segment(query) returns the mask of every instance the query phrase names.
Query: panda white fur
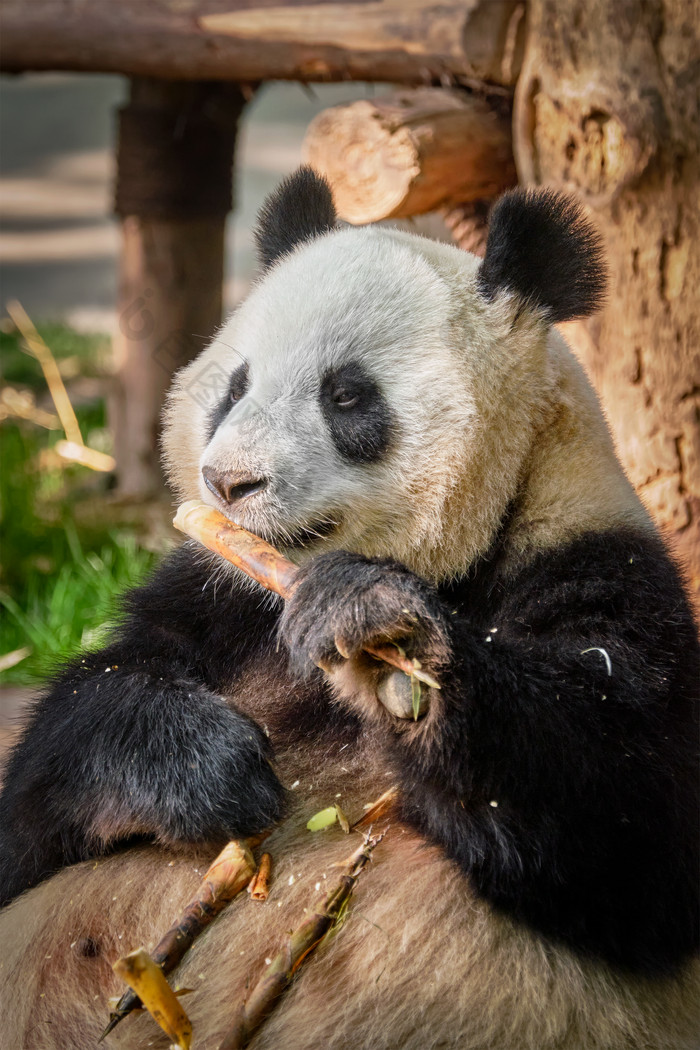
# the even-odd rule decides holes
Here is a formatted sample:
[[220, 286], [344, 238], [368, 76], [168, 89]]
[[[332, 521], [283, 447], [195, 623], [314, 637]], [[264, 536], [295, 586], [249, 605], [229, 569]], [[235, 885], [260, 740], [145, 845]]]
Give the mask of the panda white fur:
[[[595, 396], [552, 323], [592, 312], [604, 291], [599, 242], [573, 203], [548, 192], [512, 192], [495, 209], [484, 263], [456, 249], [383, 228], [337, 229], [327, 185], [303, 168], [266, 203], [257, 232], [263, 271], [257, 286], [203, 354], [177, 377], [167, 413], [164, 458], [178, 498], [203, 498], [276, 544], [302, 566], [302, 583], [286, 607], [192, 544], [185, 543], [128, 602], [122, 624], [106, 648], [68, 666], [39, 701], [9, 762], [0, 808], [0, 896], [11, 903], [0, 914], [3, 1039], [18, 1049], [92, 1048], [106, 1021], [106, 998], [121, 991], [109, 963], [132, 947], [154, 944], [192, 894], [206, 865], [224, 840], [276, 827], [266, 843], [276, 862], [272, 894], [265, 905], [237, 899], [194, 947], [174, 979], [195, 990], [186, 1000], [199, 1048], [217, 1048], [248, 986], [350, 849], [339, 828], [311, 835], [308, 816], [339, 798], [351, 819], [395, 781], [401, 793], [385, 840], [358, 885], [349, 920], [307, 965], [251, 1046], [378, 1050], [687, 1050], [698, 1045], [696, 710], [698, 646], [678, 575], [619, 466]], [[387, 639], [397, 640], [443, 683], [421, 721], [396, 720], [376, 699], [383, 670], [361, 648]], [[168, 1040], [145, 1014], [124, 1020], [106, 1045], [166, 1047]], [[202, 392], [219, 386], [215, 405]]]

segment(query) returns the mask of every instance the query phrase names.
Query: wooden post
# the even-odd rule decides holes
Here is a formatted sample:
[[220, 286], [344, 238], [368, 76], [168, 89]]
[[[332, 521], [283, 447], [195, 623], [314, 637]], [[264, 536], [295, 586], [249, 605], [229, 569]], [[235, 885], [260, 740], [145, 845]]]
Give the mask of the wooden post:
[[161, 408], [174, 371], [191, 360], [221, 322], [225, 218], [231, 207], [233, 159], [237, 122], [245, 100], [238, 85], [209, 82], [180, 82], [133, 79], [129, 103], [120, 111], [116, 197], [116, 210], [121, 219], [123, 244], [121, 259], [117, 333], [114, 341], [115, 381], [110, 403], [110, 421], [114, 431], [119, 495], [143, 499], [161, 489], [158, 447]]

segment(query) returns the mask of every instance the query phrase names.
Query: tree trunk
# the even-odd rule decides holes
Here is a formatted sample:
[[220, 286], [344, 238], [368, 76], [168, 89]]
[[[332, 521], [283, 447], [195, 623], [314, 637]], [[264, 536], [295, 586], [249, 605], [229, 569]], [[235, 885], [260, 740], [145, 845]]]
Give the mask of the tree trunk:
[[529, 0], [525, 64], [515, 93], [514, 148], [521, 182], [551, 184], [571, 188], [587, 202], [605, 239], [610, 269], [609, 303], [599, 316], [567, 327], [567, 335], [582, 359], [602, 399], [623, 464], [649, 510], [669, 538], [687, 572], [695, 602], [700, 609], [700, 327], [698, 304], [700, 281], [700, 65], [699, 0]]

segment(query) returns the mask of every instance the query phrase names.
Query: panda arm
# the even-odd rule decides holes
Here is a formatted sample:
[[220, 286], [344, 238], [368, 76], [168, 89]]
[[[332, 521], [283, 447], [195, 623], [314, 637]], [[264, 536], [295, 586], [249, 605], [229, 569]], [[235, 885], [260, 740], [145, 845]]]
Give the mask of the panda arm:
[[[281, 622], [293, 654], [311, 650], [332, 669], [347, 704], [362, 708], [401, 785], [401, 815], [468, 872], [477, 890], [497, 907], [548, 936], [614, 963], [650, 972], [670, 968], [696, 944], [694, 784], [691, 749], [697, 738], [690, 707], [698, 655], [692, 619], [672, 565], [655, 538], [613, 532], [583, 538], [560, 551], [543, 554], [518, 574], [450, 588], [441, 595], [399, 565], [335, 565], [329, 576], [356, 589], [346, 606], [339, 601], [340, 588], [323, 596], [325, 639], [293, 601]], [[443, 688], [433, 695], [428, 715], [418, 723], [396, 721], [368, 694], [354, 694], [331, 650], [334, 632], [361, 674], [361, 641], [395, 638], [440, 678]], [[359, 596], [362, 574], [373, 579], [366, 602]], [[312, 596], [300, 589], [295, 597], [308, 604]]]
[[215, 593], [202, 589], [208, 578], [185, 547], [166, 560], [150, 581], [127, 596], [127, 615], [107, 647], [75, 660], [62, 671], [35, 706], [24, 733], [9, 759], [0, 806], [0, 901], [5, 902], [59, 867], [101, 852], [118, 841], [137, 836], [155, 837], [162, 841], [214, 841], [257, 833], [275, 822], [282, 813], [283, 791], [270, 764], [270, 748], [264, 732], [251, 720], [226, 704], [219, 692], [234, 683], [238, 666], [273, 633], [269, 619], [249, 593], [236, 591], [229, 579]]
[[451, 633], [452, 663], [445, 677], [445, 696], [435, 707], [433, 724], [393, 735], [389, 747], [400, 763], [405, 817], [441, 845], [466, 870], [487, 900], [546, 934], [617, 964], [649, 972], [663, 971], [697, 948], [697, 711], [692, 711], [699, 670], [694, 626], [673, 567], [657, 541], [612, 534], [584, 539], [555, 555], [544, 556], [509, 584], [504, 600], [482, 607], [481, 615], [457, 614]]

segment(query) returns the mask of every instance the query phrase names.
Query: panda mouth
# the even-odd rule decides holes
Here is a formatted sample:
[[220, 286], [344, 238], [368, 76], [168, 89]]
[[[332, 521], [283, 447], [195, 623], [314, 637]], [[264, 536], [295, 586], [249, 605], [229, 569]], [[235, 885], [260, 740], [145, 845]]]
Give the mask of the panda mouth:
[[333, 534], [341, 525], [340, 517], [318, 519], [296, 529], [284, 529], [272, 526], [267, 526], [252, 521], [238, 520], [224, 509], [223, 514], [231, 520], [252, 532], [268, 543], [280, 549], [297, 550], [309, 547]]
[[277, 537], [271, 541], [288, 549], [302, 549], [330, 536], [339, 526], [339, 520], [322, 519], [309, 525], [282, 536]]

